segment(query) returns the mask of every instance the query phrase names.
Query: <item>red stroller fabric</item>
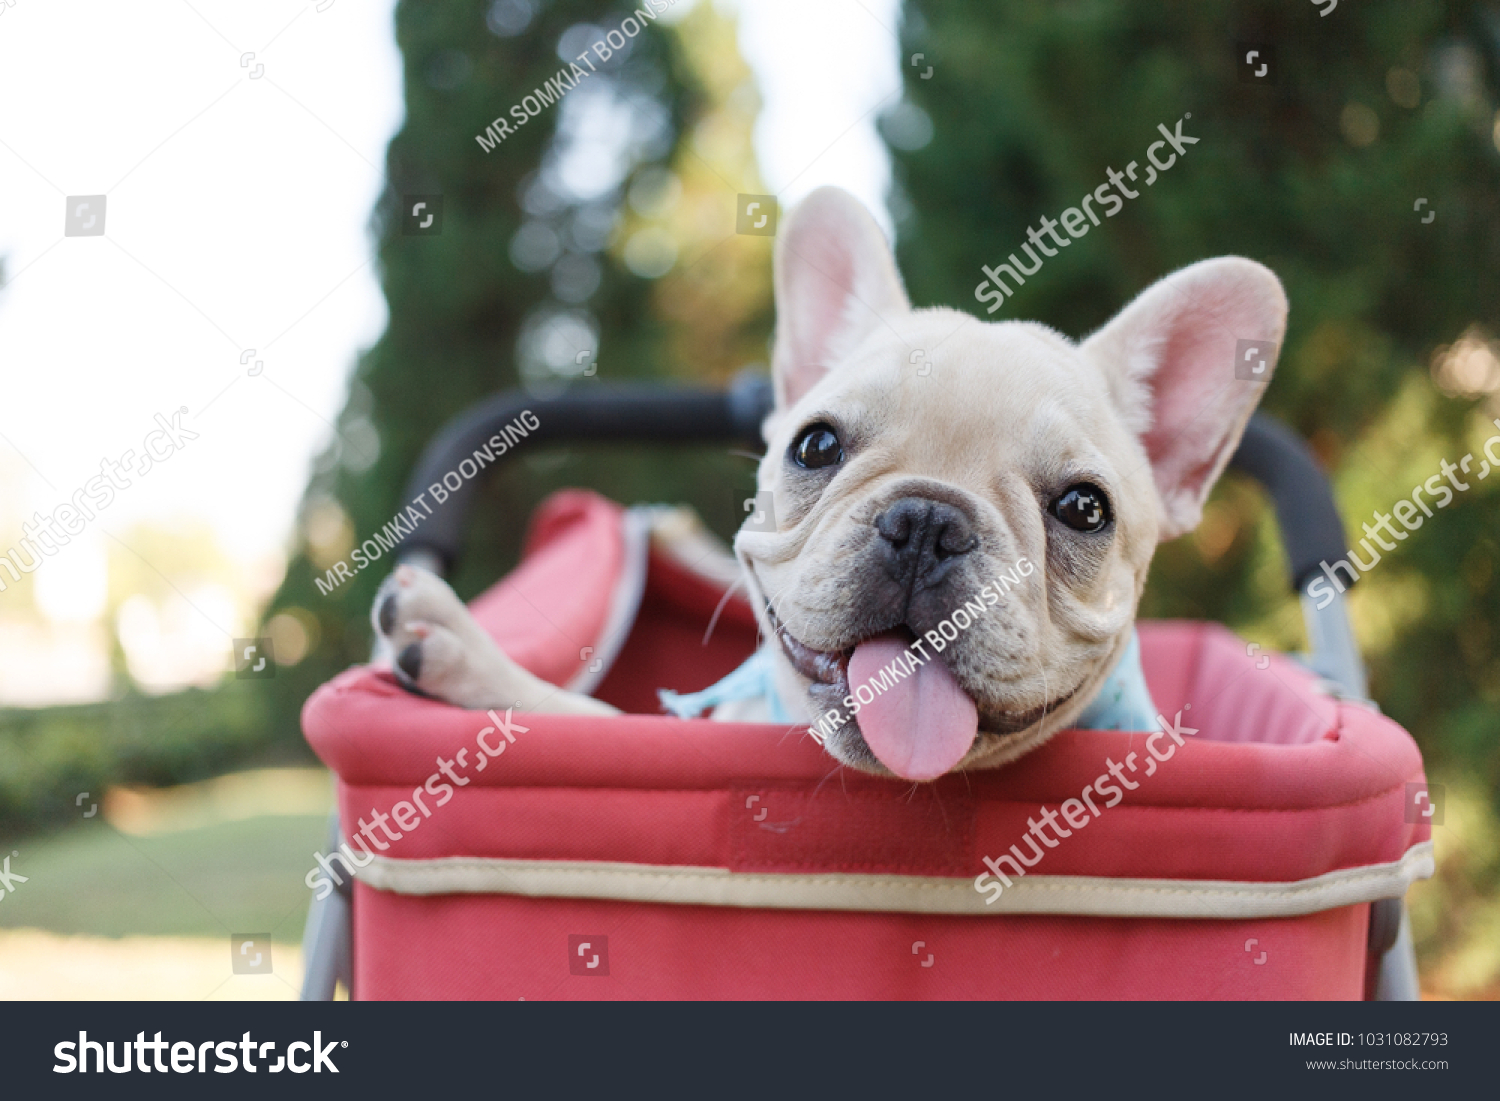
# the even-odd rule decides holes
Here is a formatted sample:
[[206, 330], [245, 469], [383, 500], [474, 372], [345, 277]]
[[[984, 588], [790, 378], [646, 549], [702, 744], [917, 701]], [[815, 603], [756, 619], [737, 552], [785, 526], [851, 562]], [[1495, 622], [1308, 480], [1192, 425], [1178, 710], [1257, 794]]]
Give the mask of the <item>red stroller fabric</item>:
[[[1140, 623], [1143, 666], [1168, 732], [1064, 731], [1013, 765], [912, 785], [839, 769], [804, 728], [677, 719], [658, 714], [657, 688], [697, 691], [734, 669], [756, 646], [755, 618], [743, 600], [730, 598], [704, 641], [725, 589], [658, 545], [651, 548], [634, 626], [594, 693], [628, 713], [608, 718], [474, 713], [404, 692], [386, 670], [355, 667], [315, 693], [304, 709], [304, 730], [315, 751], [338, 774], [342, 832], [374, 852], [354, 889], [355, 998], [1364, 998], [1372, 972], [1366, 950], [1369, 905], [1433, 871], [1429, 827], [1409, 811], [1408, 785], [1424, 781], [1419, 750], [1402, 728], [1366, 706], [1325, 695], [1316, 677], [1283, 656], [1252, 652], [1220, 626], [1196, 623]], [[624, 510], [592, 494], [569, 490], [550, 499], [536, 514], [522, 565], [471, 605], [510, 656], [553, 683], [567, 683], [610, 646], [602, 635], [629, 551]], [[1047, 846], [1024, 840], [1039, 817], [1055, 823]], [[1118, 801], [1098, 781], [1117, 774]]]

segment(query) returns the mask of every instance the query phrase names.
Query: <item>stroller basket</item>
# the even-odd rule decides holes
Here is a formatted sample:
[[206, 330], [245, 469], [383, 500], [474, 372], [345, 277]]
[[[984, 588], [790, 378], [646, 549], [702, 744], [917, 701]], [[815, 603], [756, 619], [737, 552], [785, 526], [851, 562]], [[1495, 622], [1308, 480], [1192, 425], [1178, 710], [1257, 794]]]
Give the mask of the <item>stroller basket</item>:
[[[1424, 773], [1412, 738], [1369, 704], [1341, 600], [1320, 611], [1304, 597], [1314, 655], [1306, 662], [1254, 651], [1213, 623], [1141, 623], [1142, 664], [1167, 729], [1154, 732], [1064, 731], [1013, 765], [913, 785], [837, 770], [806, 728], [675, 719], [657, 714], [656, 688], [696, 691], [731, 671], [757, 645], [753, 610], [727, 593], [728, 579], [687, 553], [659, 512], [623, 509], [588, 492], [564, 491], [537, 510], [521, 566], [470, 605], [508, 654], [537, 675], [616, 704], [625, 715], [480, 714], [412, 695], [377, 667], [354, 668], [313, 694], [302, 719], [311, 745], [339, 777], [339, 810], [329, 851], [360, 829], [370, 838], [322, 865], [338, 883], [309, 912], [304, 997], [329, 998], [339, 977], [357, 998], [1415, 998], [1417, 977], [1400, 901], [1411, 880], [1432, 874], [1431, 833], [1407, 795]], [[764, 381], [743, 380], [724, 395], [640, 388], [529, 403], [553, 438], [750, 440], [770, 401]], [[1257, 416], [1234, 462], [1272, 492], [1299, 592], [1324, 558], [1343, 554], [1343, 536], [1326, 482], [1292, 433]], [[502, 396], [451, 428], [430, 448], [416, 480], [424, 486], [522, 407]], [[441, 571], [456, 557], [466, 499], [457, 494], [403, 546], [403, 554]], [[1050, 813], [1056, 834], [1037, 833], [1032, 823]]]

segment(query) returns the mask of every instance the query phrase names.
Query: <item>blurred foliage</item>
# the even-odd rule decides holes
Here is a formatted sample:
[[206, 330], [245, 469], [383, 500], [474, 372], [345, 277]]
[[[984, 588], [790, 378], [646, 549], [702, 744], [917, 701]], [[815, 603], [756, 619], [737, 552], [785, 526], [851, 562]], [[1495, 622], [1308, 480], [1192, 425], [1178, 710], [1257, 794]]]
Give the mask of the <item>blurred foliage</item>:
[[[156, 698], [135, 693], [100, 703], [34, 709], [0, 708], [0, 828], [13, 833], [78, 821], [91, 803], [101, 801], [106, 786], [135, 784], [162, 787], [205, 779], [250, 762], [267, 763], [306, 759], [306, 750], [280, 739], [269, 723], [269, 680], [230, 681], [215, 690], [190, 690]], [[83, 792], [90, 793], [81, 808], [76, 801]]]
[[1407, 896], [1414, 934], [1421, 953], [1423, 988], [1460, 998], [1500, 998], [1500, 893], [1494, 886], [1500, 879], [1500, 821], [1490, 807], [1491, 792], [1457, 775], [1447, 785], [1443, 825], [1436, 829], [1439, 873], [1434, 879], [1415, 884]]
[[[763, 356], [770, 328], [770, 239], [734, 234], [735, 194], [762, 191], [749, 138], [760, 100], [735, 43], [734, 26], [707, 3], [650, 24], [605, 62], [591, 50], [640, 6], [608, 8], [587, 0], [405, 0], [396, 7], [396, 37], [404, 59], [406, 118], [387, 149], [387, 188], [371, 222], [390, 317], [387, 331], [355, 366], [335, 437], [317, 461], [299, 513], [286, 577], [262, 617], [278, 655], [299, 654], [271, 679], [156, 697], [132, 693], [99, 705], [0, 710], [0, 824], [29, 829], [70, 820], [76, 793], [116, 784], [172, 784], [267, 760], [306, 760], [299, 711], [316, 686], [370, 654], [369, 605], [390, 564], [385, 558], [325, 595], [313, 580], [386, 524], [406, 501], [406, 482], [423, 448], [450, 418], [492, 393], [523, 386], [541, 398], [566, 388], [628, 379], [679, 378], [718, 384]], [[481, 487], [454, 585], [467, 598], [502, 576], [517, 559], [526, 520], [542, 497], [563, 486], [588, 485], [619, 501], [688, 501], [725, 537], [739, 524], [735, 502], [753, 490], [753, 465], [720, 449], [662, 453], [526, 448]], [[595, 69], [555, 104], [518, 126], [510, 109], [588, 50]], [[402, 234], [403, 195], [443, 195], [443, 232], [436, 237]], [[123, 591], [155, 593], [163, 583], [124, 563]], [[513, 130], [488, 152], [474, 138], [502, 116]], [[153, 560], [171, 560], [178, 533], [154, 552]]]
[[[1449, 463], [1479, 452], [1500, 413], [1500, 224], [1499, 7], [1492, 3], [1383, 0], [1341, 5], [1324, 19], [1314, 3], [1224, 2], [908, 0], [902, 32], [902, 60], [923, 52], [932, 76], [904, 64], [905, 100], [882, 119], [896, 166], [892, 200], [901, 266], [915, 303], [957, 305], [985, 317], [973, 298], [981, 264], [1002, 261], [1043, 216], [1056, 218], [1133, 160], [1144, 166], [1159, 123], [1200, 139], [1179, 160], [1133, 200], [1045, 263], [990, 319], [1039, 319], [1076, 338], [1088, 334], [1155, 279], [1203, 257], [1234, 253], [1260, 260], [1282, 277], [1292, 306], [1288, 334], [1264, 407], [1303, 433], [1330, 472], [1351, 535]], [[1495, 578], [1500, 531], [1494, 478], [1472, 486], [1386, 556], [1352, 592], [1351, 610], [1379, 704], [1418, 739], [1433, 778], [1466, 782], [1468, 838], [1493, 829], [1500, 795], [1500, 587]], [[1220, 485], [1197, 532], [1162, 548], [1154, 564], [1142, 614], [1221, 620], [1261, 643], [1294, 650], [1305, 644], [1270, 511], [1258, 488], [1232, 478]], [[1448, 860], [1437, 830], [1443, 885], [1429, 889], [1461, 909], [1420, 925], [1424, 950], [1463, 954], [1473, 965], [1466, 989], [1500, 990], [1500, 868], [1492, 856]], [[1243, 82], [1239, 52], [1256, 45], [1274, 56], [1275, 84]]]
[[[763, 351], [769, 327], [769, 240], [733, 234], [735, 193], [759, 190], [748, 135], [760, 102], [727, 23], [704, 3], [678, 24], [652, 23], [593, 73], [487, 153], [474, 138], [512, 107], [621, 23], [635, 7], [603, 8], [592, 0], [404, 0], [396, 10], [396, 35], [405, 61], [406, 120], [388, 148], [389, 192], [373, 220], [390, 325], [357, 365], [336, 440], [308, 490], [289, 572], [267, 615], [287, 607], [316, 618], [317, 648], [275, 683], [278, 736], [298, 739], [298, 709], [317, 684], [370, 654], [368, 608], [390, 562], [382, 560], [325, 596], [313, 582], [406, 504], [406, 483], [423, 448], [449, 419], [491, 393], [523, 386], [542, 397], [568, 387], [659, 376], [722, 381]], [[740, 488], [753, 485], [753, 466], [720, 450], [683, 454], [534, 448], [523, 443], [477, 494], [453, 585], [467, 598], [491, 583], [516, 562], [527, 516], [547, 492], [586, 484], [620, 501], [689, 501], [723, 534], [736, 526], [731, 504]], [[404, 194], [443, 194], [442, 236], [403, 236], [397, 203]]]

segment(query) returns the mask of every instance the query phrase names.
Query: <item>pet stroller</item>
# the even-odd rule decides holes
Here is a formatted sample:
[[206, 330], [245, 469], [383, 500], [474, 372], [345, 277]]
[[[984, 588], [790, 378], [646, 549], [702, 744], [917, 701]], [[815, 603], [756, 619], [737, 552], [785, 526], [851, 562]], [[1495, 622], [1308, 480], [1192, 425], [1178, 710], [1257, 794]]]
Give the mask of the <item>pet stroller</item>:
[[[339, 780], [336, 816], [323, 869], [305, 933], [305, 999], [330, 999], [340, 978], [355, 999], [928, 999], [1415, 999], [1419, 991], [1403, 893], [1434, 870], [1422, 759], [1412, 738], [1371, 704], [1341, 596], [1320, 609], [1306, 589], [1346, 547], [1328, 483], [1301, 442], [1273, 419], [1255, 416], [1232, 463], [1271, 494], [1311, 640], [1309, 656], [1264, 654], [1213, 623], [1140, 623], [1143, 663], [1153, 698], [1180, 746], [1160, 732], [1064, 731], [1014, 764], [917, 786], [837, 769], [806, 728], [662, 716], [656, 689], [698, 690], [731, 672], [757, 645], [755, 619], [717, 555], [704, 555], [678, 511], [622, 508], [583, 490], [555, 494], [534, 515], [521, 565], [470, 605], [510, 657], [546, 680], [611, 702], [625, 713], [607, 717], [472, 712], [405, 692], [386, 670], [357, 666], [316, 691], [303, 710], [305, 736]], [[578, 390], [547, 400], [500, 394], [454, 420], [426, 450], [408, 496], [425, 490], [528, 408], [540, 423], [523, 446], [579, 442], [756, 444], [771, 397], [766, 380], [744, 376], [724, 392], [641, 385]], [[400, 545], [399, 556], [442, 573], [453, 563], [475, 482], [467, 480]], [[1122, 803], [1076, 826], [1078, 795], [1110, 762], [1156, 757]], [[1060, 809], [1073, 831], [1024, 876], [999, 860], [1043, 807]], [[373, 844], [346, 845], [368, 818]]]

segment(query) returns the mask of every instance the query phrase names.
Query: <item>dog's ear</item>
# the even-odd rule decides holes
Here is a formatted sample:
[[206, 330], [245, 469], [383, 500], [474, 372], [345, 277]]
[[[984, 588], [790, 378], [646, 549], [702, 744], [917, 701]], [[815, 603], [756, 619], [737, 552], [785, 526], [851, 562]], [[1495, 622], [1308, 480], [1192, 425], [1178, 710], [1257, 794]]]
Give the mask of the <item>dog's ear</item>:
[[888, 244], [878, 225], [859, 202], [842, 189], [827, 187], [812, 192], [784, 221], [775, 246], [774, 279], [777, 318], [773, 370], [778, 411], [791, 406], [878, 323], [879, 314], [910, 309]]
[[[1149, 457], [1161, 505], [1160, 537], [1164, 542], [1194, 528], [1199, 521], [1205, 499], [1230, 457], [1269, 381], [1285, 329], [1288, 303], [1278, 278], [1264, 266], [1240, 257], [1224, 257], [1196, 263], [1153, 284], [1080, 347], [1103, 371], [1114, 402], [1130, 429], [1138, 434]], [[1261, 342], [1247, 349], [1247, 362], [1236, 370], [1241, 341]]]

